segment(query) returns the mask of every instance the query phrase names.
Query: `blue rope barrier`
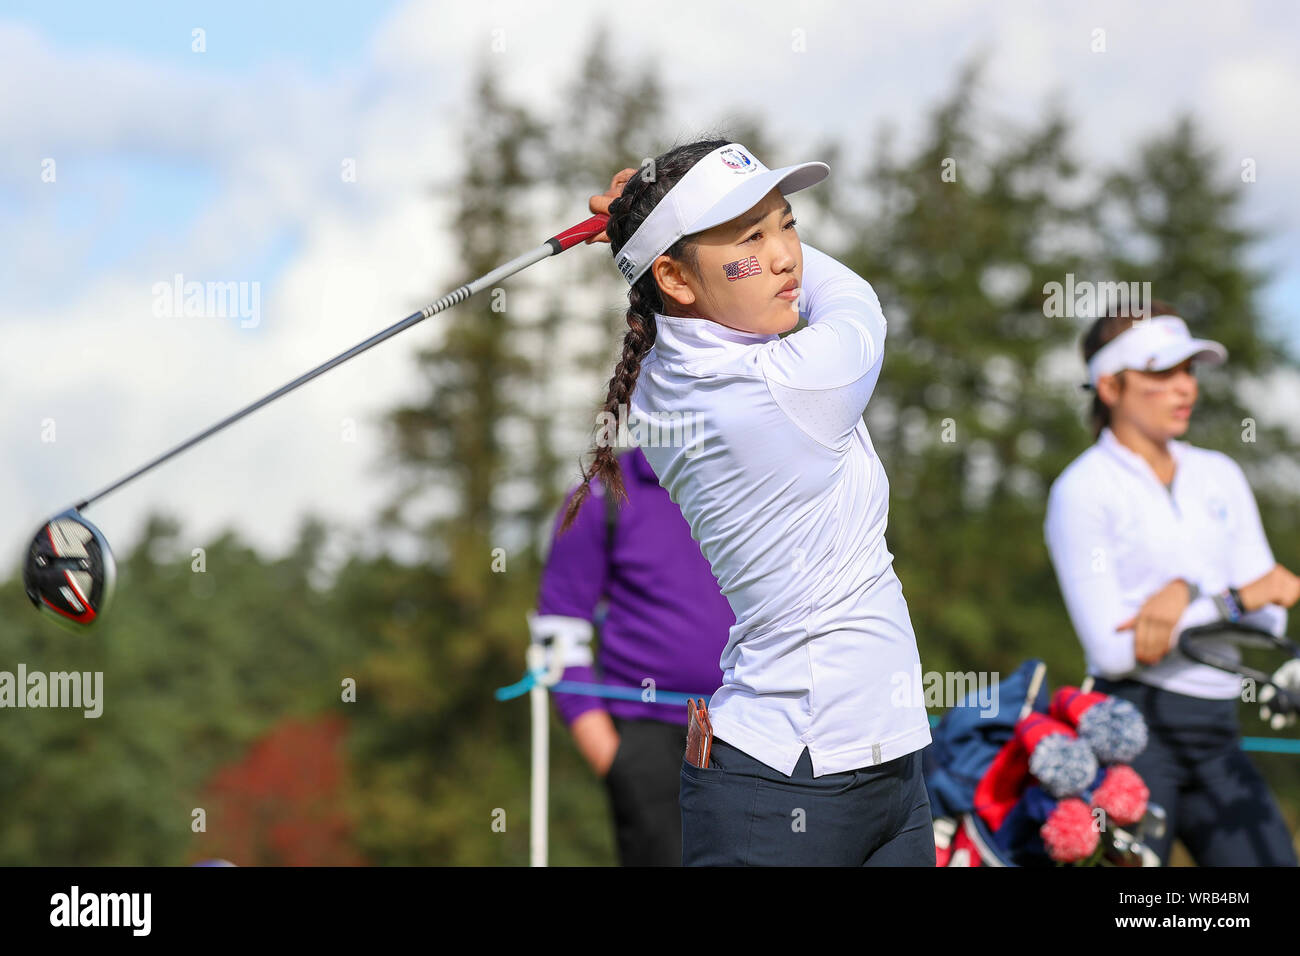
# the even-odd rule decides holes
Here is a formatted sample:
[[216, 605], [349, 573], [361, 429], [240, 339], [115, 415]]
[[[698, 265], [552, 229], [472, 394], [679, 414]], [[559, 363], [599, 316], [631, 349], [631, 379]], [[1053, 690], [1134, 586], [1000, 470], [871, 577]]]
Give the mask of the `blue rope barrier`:
[[[569, 693], [634, 700], [643, 700], [644, 689], [635, 687], [621, 687], [614, 685], [605, 685], [571, 681], [560, 681], [551, 687], [552, 692]], [[704, 697], [707, 706], [711, 694], [690, 694], [655, 690], [652, 699], [644, 702], [685, 706], [689, 699]]]
[[[609, 698], [632, 700], [643, 700], [648, 703], [685, 706], [689, 699], [703, 697], [708, 704], [712, 694], [692, 694], [654, 690], [650, 700], [644, 700], [645, 688], [628, 686], [599, 684], [574, 681], [560, 681], [549, 687], [552, 693], [570, 693]], [[537, 685], [545, 670], [526, 672], [524, 678], [514, 684], [497, 689], [494, 693], [495, 698], [502, 701], [521, 696]]]
[[502, 701], [521, 696], [526, 693], [536, 684], [538, 679], [545, 671], [540, 669], [535, 671], [528, 671], [522, 679], [514, 684], [496, 689], [494, 696], [497, 700]]
[[[637, 687], [599, 684], [574, 681], [559, 681], [548, 689], [553, 693], [569, 693], [608, 698], [632, 700], [643, 700], [644, 689]], [[1242, 749], [1246, 751], [1295, 754], [1300, 756], [1300, 739], [1249, 736], [1242, 738]], [[545, 670], [527, 672], [524, 678], [514, 684], [497, 689], [494, 693], [496, 699], [502, 701], [521, 696], [537, 685]], [[652, 699], [644, 702], [680, 706], [685, 706], [689, 699], [703, 697], [707, 706], [712, 694], [689, 694], [666, 691], [654, 691]], [[939, 716], [931, 714], [928, 719], [932, 728], [942, 720]]]
[[1300, 754], [1300, 740], [1284, 738], [1260, 737], [1242, 737], [1242, 749], [1263, 752], [1287, 753], [1292, 754]]

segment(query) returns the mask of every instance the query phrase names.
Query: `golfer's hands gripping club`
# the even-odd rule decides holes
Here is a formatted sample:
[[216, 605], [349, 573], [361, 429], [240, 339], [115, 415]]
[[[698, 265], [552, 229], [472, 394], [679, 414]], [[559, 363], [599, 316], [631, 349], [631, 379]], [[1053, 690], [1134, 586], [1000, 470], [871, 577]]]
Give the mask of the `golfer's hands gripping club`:
[[[614, 175], [609, 188], [603, 194], [591, 196], [589, 200], [589, 210], [594, 214], [609, 215], [609, 208], [613, 200], [620, 196], [626, 183], [639, 171], [633, 168], [625, 168]], [[584, 241], [584, 245], [599, 242], [609, 243], [610, 239], [606, 231], [601, 232]]]

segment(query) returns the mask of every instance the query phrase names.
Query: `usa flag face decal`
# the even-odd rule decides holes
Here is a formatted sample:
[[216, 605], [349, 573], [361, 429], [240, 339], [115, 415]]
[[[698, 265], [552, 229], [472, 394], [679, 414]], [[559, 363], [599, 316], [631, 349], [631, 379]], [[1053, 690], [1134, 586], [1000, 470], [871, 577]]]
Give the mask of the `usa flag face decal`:
[[762, 273], [762, 269], [755, 255], [723, 265], [728, 282]]

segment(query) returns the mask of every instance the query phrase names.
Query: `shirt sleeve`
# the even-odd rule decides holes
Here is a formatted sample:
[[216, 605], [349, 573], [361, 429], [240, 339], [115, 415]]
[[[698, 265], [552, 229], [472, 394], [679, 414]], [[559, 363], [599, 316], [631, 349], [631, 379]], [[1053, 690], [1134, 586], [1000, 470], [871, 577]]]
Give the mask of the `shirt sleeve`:
[[[1212, 596], [1204, 595], [1189, 604], [1177, 623], [1171, 639], [1171, 644], [1175, 644], [1185, 629], [1225, 620]], [[1287, 616], [1285, 609], [1278, 605], [1270, 604], [1243, 615], [1240, 619], [1241, 623], [1265, 630], [1277, 636], [1285, 635]]]
[[1224, 455], [1223, 460], [1227, 474], [1226, 483], [1231, 494], [1231, 507], [1234, 522], [1230, 577], [1232, 585], [1239, 588], [1260, 578], [1274, 567], [1276, 563], [1263, 528], [1255, 498], [1244, 473], [1238, 464]]
[[[592, 648], [596, 607], [604, 595], [607, 582], [606, 526], [604, 500], [596, 493], [601, 490], [598, 482], [593, 482], [592, 493], [586, 500], [568, 531], [560, 533], [559, 528], [573, 492], [567, 498], [554, 523], [550, 550], [542, 574], [536, 613], [530, 624], [534, 641], [550, 640], [564, 663], [563, 680], [595, 683], [597, 679]], [[585, 711], [605, 708], [602, 698], [578, 694], [552, 693], [557, 710], [567, 726]]]
[[804, 307], [809, 320], [807, 326], [777, 341], [768, 355], [766, 369], [767, 385], [777, 403], [803, 430], [830, 447], [840, 446], [861, 419], [879, 375], [887, 323], [872, 285], [838, 261], [805, 243], [802, 282]]
[[1116, 632], [1116, 627], [1131, 615], [1124, 605], [1110, 547], [1110, 521], [1101, 498], [1086, 491], [1077, 475], [1057, 480], [1049, 495], [1044, 529], [1048, 550], [1071, 621], [1089, 660], [1101, 676], [1115, 680], [1137, 667], [1133, 632]]
[[[1253, 492], [1241, 467], [1227, 455], [1219, 456], [1225, 475], [1225, 490], [1230, 499], [1228, 505], [1233, 520], [1232, 539], [1229, 557], [1229, 579], [1232, 585], [1239, 588], [1260, 578], [1275, 566], [1276, 562], [1263, 527]], [[1279, 605], [1269, 604], [1243, 615], [1241, 622], [1281, 636], [1286, 631], [1287, 611]], [[1178, 625], [1177, 634], [1190, 627], [1206, 624], [1224, 619], [1211, 595], [1204, 595], [1189, 605]]]

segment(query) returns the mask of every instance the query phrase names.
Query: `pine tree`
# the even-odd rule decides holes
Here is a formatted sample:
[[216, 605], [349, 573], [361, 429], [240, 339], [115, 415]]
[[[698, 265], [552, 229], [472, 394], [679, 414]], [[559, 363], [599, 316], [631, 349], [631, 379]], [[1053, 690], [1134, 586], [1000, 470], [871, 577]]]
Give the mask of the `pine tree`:
[[1056, 671], [1070, 677], [1082, 670], [1077, 643], [1072, 641], [1042, 537], [1042, 515], [1047, 484], [1076, 453], [1077, 414], [1071, 394], [1043, 365], [1044, 352], [1075, 333], [1072, 320], [1047, 315], [1041, 298], [1044, 285], [1082, 267], [1084, 251], [1068, 238], [1089, 218], [1083, 197], [1074, 198], [1079, 172], [1069, 153], [1067, 121], [1053, 111], [1029, 130], [1017, 128], [974, 108], [980, 73], [973, 65], [958, 75], [952, 94], [932, 111], [922, 139], [904, 156], [898, 158], [889, 130], [882, 130], [865, 177], [866, 195], [842, 204], [838, 231], [854, 239], [840, 258], [874, 285], [889, 323], [883, 370], [865, 417], [892, 487], [888, 541], [910, 608], [925, 670], [994, 670], [1014, 667], [1028, 653], [1041, 654]]

